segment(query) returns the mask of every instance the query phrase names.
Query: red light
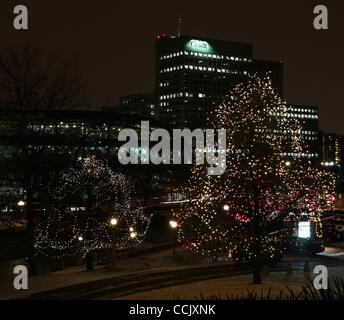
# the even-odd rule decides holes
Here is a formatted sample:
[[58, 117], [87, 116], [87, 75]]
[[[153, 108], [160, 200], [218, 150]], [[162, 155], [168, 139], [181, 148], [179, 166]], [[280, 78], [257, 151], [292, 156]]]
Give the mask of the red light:
[[165, 34], [158, 34], [160, 35], [156, 35], [155, 38], [157, 40], [161, 40], [159, 39], [164, 38], [168, 36]]

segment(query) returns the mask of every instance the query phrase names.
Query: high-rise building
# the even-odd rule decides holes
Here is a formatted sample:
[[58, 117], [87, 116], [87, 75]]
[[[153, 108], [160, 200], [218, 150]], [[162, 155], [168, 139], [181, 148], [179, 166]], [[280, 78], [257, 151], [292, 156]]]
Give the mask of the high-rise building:
[[156, 118], [156, 99], [155, 95], [149, 94], [134, 94], [132, 95], [124, 96], [120, 97], [120, 104], [115, 106], [106, 106], [102, 107], [102, 111], [107, 112], [113, 112], [126, 115], [130, 115], [135, 116], [143, 120], [147, 119]]
[[120, 112], [130, 115], [137, 115], [143, 117], [154, 118], [156, 115], [156, 108], [155, 104], [156, 102], [155, 95], [149, 94], [136, 94], [120, 97]]
[[156, 89], [159, 117], [162, 121], [167, 122], [176, 127], [198, 127], [203, 128], [207, 126], [209, 115], [214, 108], [229, 91], [230, 87], [246, 80], [252, 68], [252, 46], [248, 44], [209, 39], [197, 37], [181, 36], [156, 36]]
[[343, 148], [343, 137], [336, 134], [333, 134], [321, 132], [320, 146], [321, 150], [321, 164], [325, 167], [331, 169], [339, 168], [343, 163], [342, 157], [343, 153], [342, 146]]
[[288, 104], [286, 114], [289, 119], [293, 119], [297, 121], [301, 128], [301, 142], [303, 149], [300, 153], [295, 153], [291, 150], [285, 150], [283, 155], [290, 158], [297, 157], [307, 158], [311, 160], [319, 160], [320, 155], [319, 144], [319, 108], [315, 106], [308, 106], [302, 105]]
[[[275, 112], [271, 114], [272, 117], [276, 117], [282, 120], [287, 120], [292, 126], [276, 128], [262, 129], [257, 129], [258, 134], [266, 134], [273, 137], [280, 137], [283, 139], [282, 156], [287, 159], [302, 158], [310, 160], [314, 163], [318, 163], [320, 154], [319, 145], [319, 108], [314, 106], [294, 105], [287, 104], [286, 106], [282, 105]], [[301, 150], [295, 150], [293, 147], [293, 143], [297, 137], [301, 147]]]
[[249, 74], [256, 73], [262, 76], [270, 75], [274, 87], [282, 98], [283, 96], [283, 64], [280, 62], [253, 60], [252, 45], [242, 43], [188, 36], [164, 36], [156, 36], [156, 89], [158, 117], [163, 121], [167, 122], [176, 127], [203, 128], [207, 126], [211, 113], [216, 105], [220, 103], [226, 94], [230, 94], [231, 87], [248, 79]]

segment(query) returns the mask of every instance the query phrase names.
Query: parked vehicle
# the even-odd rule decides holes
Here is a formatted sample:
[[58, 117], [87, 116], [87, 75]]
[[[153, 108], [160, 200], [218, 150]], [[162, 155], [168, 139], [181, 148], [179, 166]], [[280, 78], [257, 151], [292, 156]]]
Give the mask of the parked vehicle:
[[344, 241], [344, 211], [342, 210], [328, 210], [323, 212], [322, 216], [322, 220], [324, 235], [324, 237], [327, 243], [339, 242]]
[[288, 252], [295, 254], [308, 255], [315, 255], [315, 254], [323, 252], [325, 250], [325, 246], [323, 242], [323, 241], [320, 240], [315, 238], [305, 238], [293, 237], [291, 241], [290, 247], [288, 248]]

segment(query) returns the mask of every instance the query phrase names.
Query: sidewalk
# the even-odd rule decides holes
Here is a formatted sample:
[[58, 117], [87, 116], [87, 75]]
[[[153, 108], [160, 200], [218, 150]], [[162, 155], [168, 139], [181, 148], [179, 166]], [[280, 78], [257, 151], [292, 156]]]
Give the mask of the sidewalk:
[[[302, 292], [302, 286], [312, 285], [313, 274], [308, 275], [299, 270], [289, 274], [277, 271], [267, 273], [262, 275], [263, 284], [257, 285], [252, 284], [252, 274], [245, 275], [229, 276], [225, 278], [216, 279], [201, 281], [185, 284], [171, 286], [164, 288], [135, 293], [119, 297], [117, 300], [160, 300], [183, 299], [189, 300], [202, 299], [221, 299], [225, 300], [229, 299], [246, 298], [253, 292], [257, 295], [257, 299], [263, 299], [269, 296], [272, 299], [279, 299], [281, 294], [284, 299], [290, 295], [290, 288], [296, 295]], [[344, 277], [344, 267], [329, 267], [330, 284], [332, 275]]]
[[[199, 268], [223, 265], [220, 263], [214, 265], [209, 258], [197, 261], [193, 263], [182, 264], [172, 261], [171, 249], [157, 252], [138, 257], [133, 257], [119, 262], [117, 272], [103, 267], [97, 267], [92, 271], [85, 271], [85, 266], [72, 267], [65, 270], [29, 278], [29, 290], [24, 290], [18, 291], [13, 288], [10, 278], [8, 283], [0, 286], [0, 299], [19, 299], [28, 297], [34, 294], [70, 286], [89, 283], [94, 281], [103, 280], [125, 276], [142, 276], [142, 278], [149, 278], [149, 275], [156, 272], [179, 271], [194, 268]], [[291, 263], [295, 271], [294, 275], [299, 275], [295, 278], [300, 278], [303, 273], [304, 262], [309, 259], [311, 268], [316, 264], [324, 264], [328, 266], [334, 274], [339, 274], [344, 276], [344, 268], [341, 262], [335, 262], [338, 260], [328, 257], [320, 260], [316, 257], [309, 258], [290, 256], [286, 256], [284, 260], [284, 264]], [[235, 284], [236, 279], [232, 277], [225, 282]], [[209, 282], [210, 287], [216, 288], [216, 282]], [[271, 274], [276, 272], [271, 269]], [[228, 261], [224, 264], [228, 267]], [[246, 281], [251, 277], [245, 277]], [[166, 289], [168, 294], [172, 292]], [[195, 288], [200, 287], [196, 284]], [[152, 296], [160, 296], [154, 294]]]
[[[95, 267], [94, 271], [86, 271], [84, 265], [69, 268], [64, 270], [37, 276], [29, 277], [29, 289], [18, 291], [14, 289], [12, 284], [13, 278], [9, 279], [8, 284], [0, 284], [0, 300], [9, 299], [17, 299], [24, 298], [36, 293], [42, 292], [84, 283], [126, 275], [137, 274], [145, 274], [154, 271], [167, 271], [195, 267], [195, 265], [178, 265], [172, 262], [171, 261], [171, 249], [166, 249], [159, 252], [153, 252], [144, 256], [132, 257], [119, 262], [117, 271], [112, 270], [104, 266]], [[205, 259], [196, 265], [201, 267], [212, 263], [209, 259]]]

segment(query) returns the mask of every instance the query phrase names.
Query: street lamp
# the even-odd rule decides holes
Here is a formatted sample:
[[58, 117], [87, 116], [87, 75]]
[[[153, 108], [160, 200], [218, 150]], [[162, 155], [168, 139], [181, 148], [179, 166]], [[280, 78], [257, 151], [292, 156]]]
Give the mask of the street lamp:
[[130, 238], [133, 239], [135, 239], [137, 235], [137, 233], [135, 232], [131, 232], [130, 234]]
[[229, 205], [228, 206], [227, 204], [223, 206], [223, 208], [225, 211], [229, 211], [230, 208]]
[[116, 256], [116, 232], [115, 227], [118, 223], [118, 219], [116, 218], [111, 218], [110, 220], [110, 224], [113, 228], [112, 233], [112, 261], [111, 266], [113, 270], [117, 269]]
[[129, 229], [130, 231], [131, 247], [132, 250], [134, 246], [134, 240], [137, 236], [137, 234], [132, 227]]
[[178, 227], [178, 222], [174, 220], [170, 220], [169, 223], [170, 226], [172, 230], [173, 238], [173, 256], [175, 256], [176, 252], [176, 230]]
[[19, 207], [24, 207], [25, 206], [25, 202], [23, 200], [19, 200], [17, 204]]
[[119, 221], [115, 218], [113, 218], [110, 220], [110, 224], [113, 226], [116, 226], [118, 222]]
[[334, 207], [333, 209], [334, 205], [336, 198], [337, 197], [333, 196], [331, 198], [331, 210], [333, 213]]
[[79, 236], [78, 239], [79, 241], [83, 241], [83, 237], [81, 236]]
[[172, 220], [170, 220], [169, 223], [172, 229], [176, 229], [178, 227], [178, 223], [176, 221]]

